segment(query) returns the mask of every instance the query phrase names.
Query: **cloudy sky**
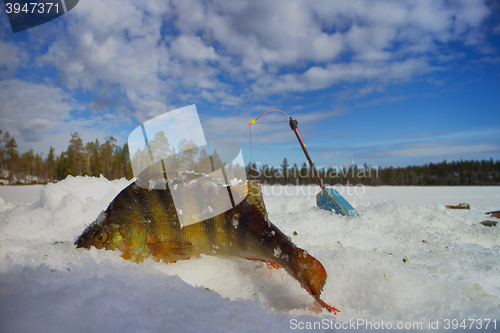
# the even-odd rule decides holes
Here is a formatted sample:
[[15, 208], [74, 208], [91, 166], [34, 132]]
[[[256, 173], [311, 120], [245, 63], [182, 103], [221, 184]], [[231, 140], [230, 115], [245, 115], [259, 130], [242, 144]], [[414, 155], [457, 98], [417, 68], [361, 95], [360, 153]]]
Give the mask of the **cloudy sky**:
[[318, 165], [347, 165], [351, 163], [402, 166], [447, 160], [500, 158], [500, 5], [498, 1], [464, 0], [382, 0], [316, 1], [284, 0], [173, 0], [169, 1], [81, 0], [73, 10], [58, 19], [34, 28], [13, 34], [4, 10], [0, 15], [0, 128], [15, 136], [20, 153], [31, 149], [46, 155], [51, 145], [59, 153], [67, 148], [72, 132], [79, 132], [85, 143], [113, 135], [121, 146], [136, 126], [160, 114], [195, 103], [208, 141], [226, 141], [240, 144], [245, 160], [278, 165], [285, 157], [292, 163], [302, 164], [305, 159], [284, 114], [267, 114], [251, 127], [252, 144], [250, 149], [250, 127], [245, 123], [270, 109], [282, 109], [298, 120], [300, 130], [310, 154]]

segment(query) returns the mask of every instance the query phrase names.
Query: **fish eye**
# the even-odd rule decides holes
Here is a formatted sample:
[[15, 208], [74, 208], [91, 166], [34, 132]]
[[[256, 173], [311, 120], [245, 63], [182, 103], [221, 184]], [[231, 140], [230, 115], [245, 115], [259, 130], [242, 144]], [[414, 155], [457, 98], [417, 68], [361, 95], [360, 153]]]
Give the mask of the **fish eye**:
[[95, 231], [94, 238], [97, 243], [103, 243], [107, 240], [107, 236], [106, 233], [101, 230]]

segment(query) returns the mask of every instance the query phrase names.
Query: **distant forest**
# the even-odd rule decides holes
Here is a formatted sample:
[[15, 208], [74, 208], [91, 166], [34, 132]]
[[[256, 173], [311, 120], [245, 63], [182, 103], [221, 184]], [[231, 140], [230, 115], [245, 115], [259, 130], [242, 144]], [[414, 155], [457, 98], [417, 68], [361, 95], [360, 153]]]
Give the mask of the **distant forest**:
[[50, 147], [48, 155], [44, 158], [31, 149], [21, 155], [17, 152], [17, 142], [7, 131], [0, 143], [0, 157], [1, 161], [0, 172], [1, 178], [8, 180], [8, 184], [24, 184], [56, 182], [65, 178], [69, 175], [76, 176], [82, 176], [86, 175], [99, 177], [101, 174], [108, 179], [133, 178], [133, 174], [129, 160], [128, 145], [126, 144], [122, 147], [116, 145], [116, 139], [111, 136], [105, 138], [105, 142], [101, 143], [97, 140], [84, 144], [78, 133], [72, 133], [68, 148], [59, 155], [55, 155], [54, 148]]
[[[7, 131], [0, 141], [0, 179], [2, 183], [13, 184], [28, 184], [54, 182], [64, 179], [69, 175], [76, 176], [103, 176], [110, 180], [123, 178], [132, 179], [133, 175], [127, 142], [121, 147], [116, 144], [116, 139], [111, 136], [105, 138], [105, 142], [101, 143], [97, 140], [84, 144], [78, 133], [72, 133], [68, 148], [59, 155], [55, 155], [54, 148], [50, 147], [48, 155], [44, 158], [31, 149], [20, 155], [17, 149], [17, 142]], [[337, 167], [321, 168], [318, 172], [326, 185], [345, 184], [359, 184], [375, 186], [384, 185], [500, 185], [500, 162], [491, 159], [482, 161], [466, 160], [426, 164], [422, 166], [410, 166], [402, 168], [370, 166], [366, 164], [361, 166], [353, 165], [346, 167]], [[316, 179], [309, 166], [305, 163], [300, 166], [288, 164], [285, 158], [281, 166], [273, 166], [251, 163], [246, 166], [247, 178], [260, 181], [264, 184], [299, 185], [317, 184]]]
[[[355, 185], [359, 184], [372, 186], [387, 185], [418, 185], [422, 186], [437, 185], [500, 185], [500, 161], [495, 161], [491, 159], [478, 161], [457, 161], [425, 164], [424, 166], [392, 167], [380, 168], [382, 167], [364, 165], [360, 166], [354, 164], [347, 167], [338, 167], [320, 168], [318, 171], [325, 185]], [[296, 164], [288, 166], [286, 158], [282, 165], [277, 167], [265, 165], [259, 166], [253, 163], [246, 167], [248, 179], [254, 179], [268, 185], [281, 184], [302, 185], [317, 184], [317, 181], [310, 167], [304, 163], [298, 168]]]

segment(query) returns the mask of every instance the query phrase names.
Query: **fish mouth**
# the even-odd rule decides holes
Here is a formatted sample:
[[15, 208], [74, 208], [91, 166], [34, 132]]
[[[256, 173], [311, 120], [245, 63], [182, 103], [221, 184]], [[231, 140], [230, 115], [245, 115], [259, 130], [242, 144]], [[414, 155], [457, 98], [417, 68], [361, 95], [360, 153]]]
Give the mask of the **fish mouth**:
[[77, 249], [78, 248], [84, 247], [85, 241], [87, 237], [84, 237], [84, 234], [83, 234], [78, 237], [78, 239], [74, 242], [74, 246], [75, 244]]
[[[86, 247], [85, 244], [86, 242], [93, 233], [93, 231], [98, 225], [98, 221], [96, 220], [86, 227], [84, 231], [82, 233], [77, 239], [74, 244], [78, 248], [82, 247]], [[101, 213], [98, 218], [98, 220], [101, 215], [103, 214]]]
[[75, 246], [76, 244], [76, 248], [87, 247], [85, 245], [91, 234], [94, 226], [92, 223], [91, 225], [87, 227], [84, 231], [77, 239], [74, 243]]

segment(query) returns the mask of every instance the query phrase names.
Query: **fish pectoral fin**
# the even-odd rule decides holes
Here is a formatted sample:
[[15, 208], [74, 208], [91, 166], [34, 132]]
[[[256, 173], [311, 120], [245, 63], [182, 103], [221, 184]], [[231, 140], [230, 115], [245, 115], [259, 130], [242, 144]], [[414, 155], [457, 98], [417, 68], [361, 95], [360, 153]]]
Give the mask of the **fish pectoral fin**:
[[270, 260], [262, 259], [257, 258], [243, 257], [245, 259], [255, 261], [260, 261], [266, 263], [269, 268], [281, 269], [280, 268], [275, 262], [274, 262]]
[[[154, 257], [162, 257], [168, 260], [168, 258], [177, 258], [191, 255], [193, 250], [193, 244], [187, 241], [181, 240], [174, 239], [176, 240], [157, 241], [155, 242], [148, 242], [147, 245], [151, 252]], [[175, 259], [173, 260], [179, 260]]]

